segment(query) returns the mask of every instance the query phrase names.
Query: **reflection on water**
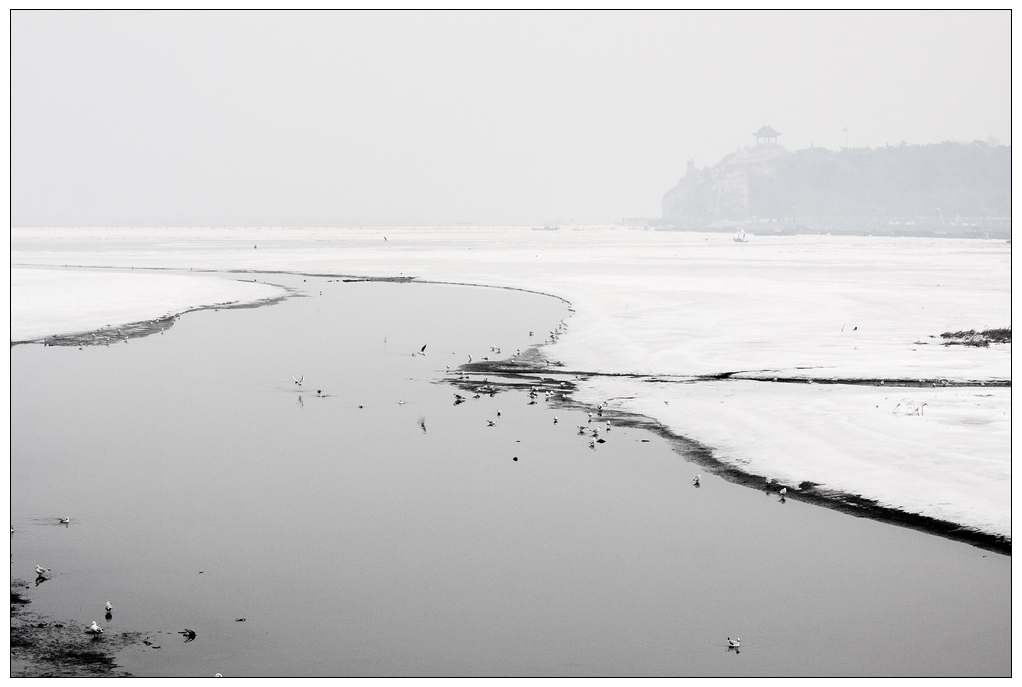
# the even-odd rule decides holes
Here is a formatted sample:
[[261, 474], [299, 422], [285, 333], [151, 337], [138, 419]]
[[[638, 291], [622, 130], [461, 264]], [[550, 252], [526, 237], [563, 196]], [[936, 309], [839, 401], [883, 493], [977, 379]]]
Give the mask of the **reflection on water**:
[[[924, 534], [856, 518], [726, 483], [688, 463], [658, 437], [622, 426], [593, 436], [588, 415], [524, 391], [478, 395], [436, 381], [465, 361], [533, 346], [568, 313], [557, 299], [506, 290], [418, 284], [351, 283], [297, 277], [309, 296], [262, 309], [195, 312], [182, 317], [168, 333], [115, 347], [73, 348], [18, 346], [12, 350], [12, 577], [33, 580], [35, 564], [52, 569], [46, 584], [31, 591], [32, 610], [88, 625], [111, 600], [117, 611], [106, 632], [144, 631], [148, 642], [121, 653], [121, 664], [135, 675], [1002, 675], [1010, 674], [1009, 558]], [[742, 636], [740, 654], [726, 639]]]

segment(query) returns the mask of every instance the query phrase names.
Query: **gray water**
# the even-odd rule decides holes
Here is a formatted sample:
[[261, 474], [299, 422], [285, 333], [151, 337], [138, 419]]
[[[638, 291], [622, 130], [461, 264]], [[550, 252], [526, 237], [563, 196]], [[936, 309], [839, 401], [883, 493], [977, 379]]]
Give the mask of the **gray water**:
[[[534, 345], [570, 313], [559, 299], [513, 291], [441, 285], [341, 282], [273, 276], [310, 294], [267, 308], [186, 313], [166, 334], [83, 350], [33, 345], [12, 348], [12, 577], [32, 581], [36, 563], [53, 570], [51, 578], [28, 592], [31, 611], [87, 625], [95, 619], [110, 632], [143, 631], [159, 649], [139, 644], [119, 654], [120, 665], [137, 676], [502, 675], [1010, 675], [1010, 558], [929, 535], [767, 495], [708, 475], [650, 432], [619, 426], [594, 451], [577, 431], [587, 415], [512, 391], [455, 404], [445, 367]], [[726, 649], [726, 637], [742, 637], [740, 653]], [[175, 633], [187, 627], [198, 633], [192, 643]], [[111, 622], [102, 618], [107, 599], [115, 608]], [[300, 390], [291, 375], [306, 376]], [[702, 471], [702, 487], [690, 483]]]

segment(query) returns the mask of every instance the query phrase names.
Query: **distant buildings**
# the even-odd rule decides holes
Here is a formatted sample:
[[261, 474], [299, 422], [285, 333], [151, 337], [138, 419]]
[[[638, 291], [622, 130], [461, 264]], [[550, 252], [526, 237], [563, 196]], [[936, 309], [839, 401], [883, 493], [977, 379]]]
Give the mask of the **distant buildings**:
[[762, 128], [752, 135], [756, 137], [756, 145], [769, 144], [777, 145], [777, 137], [781, 135], [780, 132], [775, 131], [773, 128], [767, 125]]

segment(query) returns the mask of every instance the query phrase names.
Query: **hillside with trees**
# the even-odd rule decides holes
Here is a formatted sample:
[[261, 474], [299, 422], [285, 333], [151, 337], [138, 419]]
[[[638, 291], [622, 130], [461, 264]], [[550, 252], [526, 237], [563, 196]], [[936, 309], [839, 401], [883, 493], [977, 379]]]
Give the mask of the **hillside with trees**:
[[1010, 237], [1011, 185], [1011, 147], [976, 141], [968, 144], [950, 142], [926, 145], [901, 145], [878, 148], [848, 148], [836, 151], [816, 147], [792, 152], [773, 142], [750, 146], [729, 155], [712, 168], [697, 169], [690, 160], [686, 175], [663, 197], [663, 224], [680, 229], [699, 228], [725, 230], [740, 226], [756, 226], [760, 233], [832, 232], [837, 233]]

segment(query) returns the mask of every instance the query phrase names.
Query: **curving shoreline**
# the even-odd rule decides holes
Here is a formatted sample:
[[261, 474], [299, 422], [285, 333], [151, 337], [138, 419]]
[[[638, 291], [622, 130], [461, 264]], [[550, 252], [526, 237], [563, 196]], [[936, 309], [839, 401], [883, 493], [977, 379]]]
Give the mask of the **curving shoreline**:
[[[519, 377], [546, 373], [584, 378], [603, 377], [625, 377], [645, 381], [653, 380], [692, 383], [703, 381], [749, 381], [784, 384], [837, 384], [882, 387], [1011, 387], [1010, 380], [990, 380], [982, 382], [936, 378], [907, 379], [901, 378], [848, 378], [832, 379], [788, 376], [777, 377], [767, 370], [747, 370], [688, 376], [598, 372], [568, 370], [538, 353], [528, 365], [500, 360], [463, 364], [459, 369], [466, 373]], [[1011, 537], [963, 526], [954, 522], [883, 505], [876, 500], [852, 492], [821, 488], [819, 484], [802, 480], [797, 491], [793, 488], [791, 497], [863, 517], [901, 525], [952, 539], [968, 542], [985, 549], [1010, 555]], [[200, 310], [217, 309], [253, 308], [276, 304], [290, 297], [303, 295], [299, 289], [282, 287], [288, 291], [282, 296], [244, 303], [230, 302], [200, 306], [152, 320], [144, 320], [120, 326], [26, 341], [12, 341], [12, 346], [25, 343], [66, 346], [107, 345], [112, 342], [146, 336], [165, 331], [183, 314]], [[671, 441], [683, 455], [730, 481], [759, 489], [765, 483], [766, 477], [717, 459], [711, 446], [677, 434], [656, 418], [638, 413], [620, 412], [621, 422], [649, 429]], [[421, 280], [416, 277], [375, 277], [337, 273], [279, 270], [224, 270], [233, 274], [283, 274], [348, 282], [358, 281], [439, 284], [505, 289], [545, 295], [571, 305], [567, 299], [537, 290], [454, 281]], [[575, 400], [567, 403], [591, 410], [591, 405]], [[215, 272], [219, 270], [198, 270], [198, 272]]]
[[[787, 498], [813, 504], [855, 516], [904, 527], [970, 544], [982, 549], [1011, 556], [1011, 538], [964, 526], [958, 523], [883, 505], [876, 500], [858, 494], [825, 488], [814, 482], [803, 480], [788, 491]], [[591, 373], [562, 369], [546, 360], [537, 348], [529, 350], [529, 363], [518, 363], [506, 361], [476, 362], [463, 365], [458, 369], [470, 374], [502, 376], [515, 381], [502, 382], [486, 377], [484, 382], [447, 379], [451, 384], [467, 390], [474, 390], [483, 385], [506, 390], [521, 390], [525, 384], [563, 391], [577, 389], [575, 384], [559, 377], [624, 376], [647, 379], [649, 375]], [[604, 408], [602, 414], [613, 419], [616, 425], [645, 429], [667, 440], [678, 454], [730, 482], [762, 491], [770, 482], [766, 476], [749, 472], [715, 458], [714, 448], [676, 433], [657, 419], [644, 415]], [[596, 410], [596, 406], [567, 399], [557, 403], [562, 406], [591, 412]], [[892, 380], [892, 386], [929, 386], [930, 380]], [[776, 381], [780, 383], [823, 383], [816, 380], [781, 379], [760, 381]], [[872, 380], [827, 381], [831, 384], [850, 383], [869, 384]], [[1011, 386], [1010, 380], [1001, 384], [989, 383], [985, 386]], [[700, 377], [690, 377], [688, 381], [699, 381]], [[956, 386], [980, 386], [976, 383]], [[717, 381], [717, 375], [706, 377]]]

